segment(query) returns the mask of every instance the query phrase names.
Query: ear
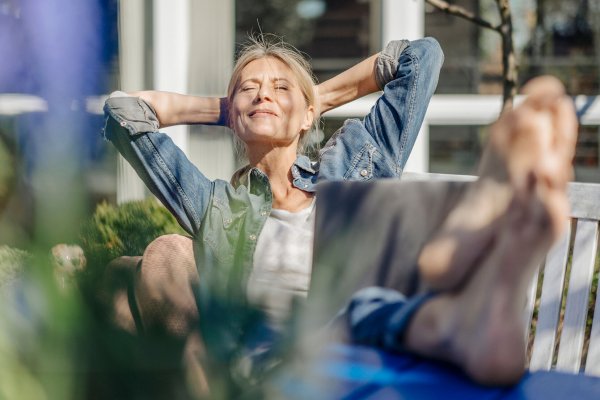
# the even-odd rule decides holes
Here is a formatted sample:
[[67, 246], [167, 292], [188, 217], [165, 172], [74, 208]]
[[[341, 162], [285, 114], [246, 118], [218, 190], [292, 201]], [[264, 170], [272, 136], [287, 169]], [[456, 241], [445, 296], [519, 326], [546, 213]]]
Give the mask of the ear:
[[302, 132], [303, 131], [308, 131], [311, 127], [314, 121], [315, 115], [315, 107], [311, 105], [310, 104], [307, 108], [301, 127]]

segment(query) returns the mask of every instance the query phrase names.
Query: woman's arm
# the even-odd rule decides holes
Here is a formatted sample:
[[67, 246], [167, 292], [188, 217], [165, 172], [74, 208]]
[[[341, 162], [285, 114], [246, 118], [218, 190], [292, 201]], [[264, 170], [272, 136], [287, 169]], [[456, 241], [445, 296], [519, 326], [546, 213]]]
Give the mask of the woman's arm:
[[315, 87], [318, 102], [320, 106], [319, 111], [321, 114], [361, 97], [380, 90], [375, 77], [375, 66], [380, 53], [371, 56], [336, 76], [322, 83]]
[[[194, 166], [168, 135], [159, 131], [160, 122], [158, 121], [157, 114], [149, 103], [153, 100], [168, 100], [167, 105], [156, 103], [159, 110], [169, 112], [174, 97], [161, 95], [155, 97], [142, 94], [142, 98], [115, 92], [106, 101], [104, 108], [106, 116], [103, 137], [112, 142], [121, 155], [126, 159], [153, 194], [165, 205], [189, 234], [195, 235], [199, 232], [203, 217], [210, 203], [214, 184]], [[176, 102], [181, 100], [180, 96], [175, 96]], [[202, 120], [208, 121], [207, 117]]]
[[158, 119], [161, 128], [175, 125], [190, 124], [227, 125], [227, 98], [191, 96], [169, 92], [153, 91], [140, 91], [138, 92], [130, 92], [129, 95], [140, 98], [148, 103], [154, 110]]

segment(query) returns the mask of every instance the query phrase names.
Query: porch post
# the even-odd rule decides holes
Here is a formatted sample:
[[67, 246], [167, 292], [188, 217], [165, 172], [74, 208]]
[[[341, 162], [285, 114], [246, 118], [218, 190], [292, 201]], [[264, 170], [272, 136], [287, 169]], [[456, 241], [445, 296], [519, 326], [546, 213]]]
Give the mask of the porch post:
[[[119, 55], [120, 77], [120, 90], [129, 91], [139, 90], [144, 88], [146, 72], [145, 63], [145, 0], [126, 0], [119, 2]], [[143, 199], [147, 193], [144, 185], [130, 165], [119, 154], [117, 164], [117, 190], [116, 195], [118, 203]]]
[[[190, 17], [192, 21], [190, 29], [191, 43], [189, 62], [189, 82], [188, 89], [190, 94], [221, 97], [225, 96], [228, 82], [232, 70], [234, 55], [235, 31], [235, 0], [193, 0], [190, 5]], [[209, 126], [191, 126], [190, 131], [189, 149], [191, 161], [210, 179], [220, 179], [229, 180], [235, 170], [236, 162], [231, 137], [231, 133], [228, 128]]]
[[[188, 93], [189, 54], [190, 46], [190, 0], [154, 0], [153, 21], [154, 26], [153, 33], [154, 45], [153, 49], [154, 73], [154, 89], [182, 93]], [[185, 153], [189, 154], [189, 130], [187, 126], [175, 126], [160, 130], [169, 135], [175, 144]]]

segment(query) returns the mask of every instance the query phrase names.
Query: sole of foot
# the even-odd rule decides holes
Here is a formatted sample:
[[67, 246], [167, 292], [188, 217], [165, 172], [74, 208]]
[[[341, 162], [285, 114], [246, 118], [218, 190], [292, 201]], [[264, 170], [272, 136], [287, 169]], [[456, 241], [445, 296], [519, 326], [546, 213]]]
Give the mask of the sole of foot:
[[459, 366], [476, 382], [488, 385], [508, 385], [517, 382], [524, 372], [526, 348], [522, 312], [529, 281], [542, 260], [554, 237], [550, 226], [554, 217], [549, 211], [547, 202], [541, 202], [535, 183], [526, 190], [521, 191], [512, 200], [503, 216], [499, 218], [495, 240], [478, 266], [457, 290], [443, 292], [422, 306], [412, 321], [406, 336], [406, 346], [420, 354], [449, 361]]
[[422, 278], [431, 288], [439, 290], [450, 290], [459, 286], [490, 249], [494, 242], [503, 216], [512, 202], [532, 190], [540, 204], [546, 207], [551, 218], [549, 226], [556, 240], [561, 234], [568, 209], [565, 192], [567, 183], [572, 177], [572, 163], [577, 133], [577, 122], [572, 101], [565, 96], [562, 84], [555, 78], [546, 76], [534, 79], [524, 87], [525, 101], [514, 110], [505, 112], [491, 128], [490, 138], [480, 164], [479, 171], [480, 178], [467, 189], [462, 200], [448, 216], [436, 236], [424, 246], [419, 259], [419, 267]]

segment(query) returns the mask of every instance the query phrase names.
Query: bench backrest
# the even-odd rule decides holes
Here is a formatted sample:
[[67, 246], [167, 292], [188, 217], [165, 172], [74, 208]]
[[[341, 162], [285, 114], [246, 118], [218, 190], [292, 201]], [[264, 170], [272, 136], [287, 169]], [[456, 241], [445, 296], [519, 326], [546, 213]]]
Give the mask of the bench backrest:
[[[558, 370], [600, 376], [600, 298], [597, 293], [600, 258], [598, 250], [600, 210], [600, 184], [570, 183], [568, 193], [571, 206], [571, 217], [567, 224], [566, 232], [548, 253], [544, 264], [530, 285], [528, 299], [525, 312], [526, 332], [530, 346], [530, 361], [529, 366], [531, 370]], [[405, 178], [458, 181], [473, 180], [473, 176], [437, 174], [415, 174], [407, 173]]]
[[[571, 205], [571, 219], [562, 238], [548, 253], [544, 267], [540, 271], [538, 278], [532, 282], [528, 307], [528, 315], [532, 316], [533, 303], [538, 301], [537, 316], [532, 332], [533, 340], [530, 364], [531, 369], [548, 369], [555, 368], [562, 371], [577, 372], [600, 376], [600, 299], [597, 295], [598, 269], [599, 262], [598, 247], [598, 238], [600, 214], [600, 184], [570, 183], [569, 188], [569, 197]], [[535, 291], [541, 284], [541, 296], [536, 300]]]

